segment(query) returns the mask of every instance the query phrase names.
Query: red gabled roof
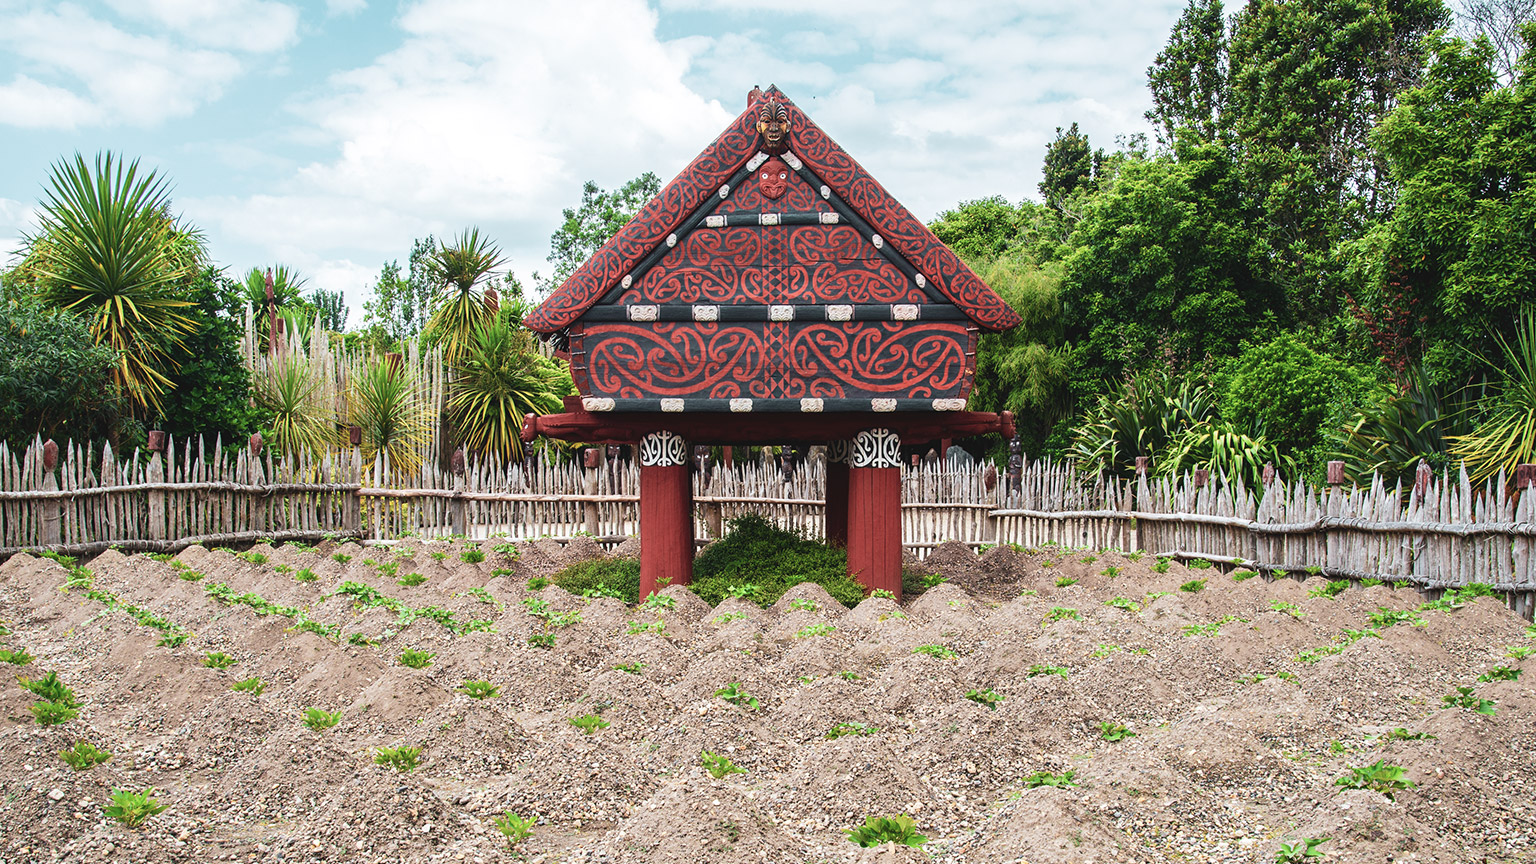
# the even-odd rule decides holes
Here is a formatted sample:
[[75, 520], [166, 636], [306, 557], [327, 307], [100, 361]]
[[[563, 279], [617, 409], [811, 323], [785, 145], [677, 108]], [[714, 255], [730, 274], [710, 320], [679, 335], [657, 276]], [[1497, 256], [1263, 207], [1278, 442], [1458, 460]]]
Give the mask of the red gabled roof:
[[[526, 319], [528, 328], [550, 334], [571, 324], [616, 286], [712, 196], [761, 148], [756, 126], [761, 101], [754, 101], [722, 134]], [[1017, 314], [867, 172], [778, 90], [770, 88], [760, 99], [773, 98], [785, 105], [791, 124], [789, 149], [885, 241], [981, 328], [1003, 331], [1021, 322]]]

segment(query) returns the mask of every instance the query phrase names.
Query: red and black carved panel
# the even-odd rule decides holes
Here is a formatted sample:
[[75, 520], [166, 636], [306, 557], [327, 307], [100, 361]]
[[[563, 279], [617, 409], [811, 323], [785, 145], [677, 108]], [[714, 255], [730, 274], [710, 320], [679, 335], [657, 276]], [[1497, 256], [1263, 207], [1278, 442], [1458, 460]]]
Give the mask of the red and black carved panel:
[[626, 274], [646, 255], [654, 249], [709, 197], [717, 194], [721, 186], [757, 151], [756, 107], [749, 107], [710, 145], [631, 220], [524, 321], [530, 329], [548, 334], [568, 325]]
[[922, 399], [965, 398], [969, 389], [968, 355], [972, 350], [972, 328], [957, 322], [738, 323], [732, 324], [682, 322], [650, 324], [585, 324], [582, 336], [584, 374], [590, 385], [587, 395], [620, 399], [669, 398], [707, 398], [711, 399], [884, 398]]
[[622, 303], [797, 304], [814, 303], [924, 303], [927, 299], [922, 290], [848, 225], [778, 226], [699, 228], [690, 233], [617, 299]]
[[832, 206], [798, 174], [790, 171], [784, 194], [773, 200], [762, 193], [760, 184], [754, 179], [755, 175], [750, 176], [711, 212], [718, 214], [776, 212], [832, 212]]
[[878, 231], [884, 239], [980, 325], [993, 330], [1004, 330], [1022, 322], [1015, 311], [987, 286], [917, 219], [799, 109], [789, 102], [788, 109], [792, 124], [792, 151], [825, 183]]

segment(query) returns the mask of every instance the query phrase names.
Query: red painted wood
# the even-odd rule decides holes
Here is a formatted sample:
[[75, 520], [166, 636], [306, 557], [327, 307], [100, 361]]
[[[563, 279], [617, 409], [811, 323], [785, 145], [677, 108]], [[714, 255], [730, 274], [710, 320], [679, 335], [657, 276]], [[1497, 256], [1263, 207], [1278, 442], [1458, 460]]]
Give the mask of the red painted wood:
[[641, 581], [639, 596], [640, 600], [668, 585], [690, 585], [694, 556], [692, 488], [689, 479], [689, 466], [642, 466], [640, 472]]
[[829, 462], [827, 464], [825, 506], [825, 536], [827, 544], [837, 547], [845, 547], [848, 542], [849, 502], [849, 475], [850, 467], [847, 462]]
[[848, 543], [848, 573], [868, 590], [885, 589], [901, 597], [901, 481], [899, 468], [868, 468], [850, 467], [849, 472]]

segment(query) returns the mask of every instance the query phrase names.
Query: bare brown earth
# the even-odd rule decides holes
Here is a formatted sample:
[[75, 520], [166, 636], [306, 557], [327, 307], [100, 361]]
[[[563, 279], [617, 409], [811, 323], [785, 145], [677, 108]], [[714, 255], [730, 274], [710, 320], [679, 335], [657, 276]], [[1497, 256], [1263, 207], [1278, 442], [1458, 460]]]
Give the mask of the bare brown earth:
[[[1326, 862], [1508, 862], [1536, 860], [1536, 660], [1506, 657], [1508, 646], [1536, 646], [1526, 623], [1489, 598], [1386, 628], [1312, 664], [1295, 658], [1365, 624], [1376, 608], [1410, 609], [1423, 600], [1412, 590], [1355, 586], [1334, 599], [1307, 596], [1323, 580], [1235, 581], [1228, 573], [1085, 552], [939, 549], [927, 564], [952, 580], [902, 605], [874, 598], [846, 611], [816, 586], [799, 586], [769, 610], [735, 599], [713, 608], [681, 587], [667, 589], [676, 606], [663, 612], [542, 589], [552, 612], [580, 611], [582, 620], [557, 631], [553, 650], [527, 644], [544, 625], [525, 611], [526, 579], [600, 550], [525, 543], [515, 564], [484, 542], [485, 562], [461, 563], [462, 544], [408, 542], [397, 547], [256, 548], [267, 564], [193, 546], [177, 558], [205, 578], [185, 582], [171, 564], [109, 551], [88, 564], [97, 586], [192, 632], [181, 647], [159, 647], [160, 632], [65, 587], [64, 568], [21, 554], [0, 566], [0, 645], [37, 656], [0, 677], [0, 861], [51, 861], [837, 862], [926, 860], [917, 850], [859, 850], [842, 833], [869, 815], [910, 814], [930, 839], [926, 854], [942, 862], [1272, 862], [1282, 841], [1328, 836]], [[349, 579], [416, 607], [436, 606], [495, 627], [461, 636], [426, 618], [395, 629], [395, 614], [328, 594]], [[39, 728], [16, 675], [36, 678], [55, 670], [84, 703], [78, 719]], [[341, 640], [293, 630], [290, 618], [217, 603], [205, 589], [218, 582], [341, 627]], [[111, 789], [152, 787], [169, 809], [132, 831], [102, 816]], [[1335, 778], [1379, 759], [1405, 767], [1415, 788], [1386, 796], [1337, 788]], [[505, 809], [541, 819], [514, 857], [490, 824]], [[83, 739], [116, 754], [106, 765], [75, 773], [56, 754]], [[423, 763], [410, 774], [373, 764], [374, 747], [420, 745]], [[1497, 703], [1494, 717], [1440, 705], [1457, 684]], [[379, 576], [364, 560], [390, 561], [409, 550], [399, 569], [428, 577], [416, 588]], [[713, 781], [700, 765], [703, 748], [726, 755], [746, 772]], [[299, 722], [306, 706], [344, 712], [339, 726], [316, 733]], [[1027, 774], [1070, 770], [1078, 786], [1026, 789]], [[760, 710], [729, 705], [713, 694], [733, 681], [760, 699]], [[499, 684], [500, 696], [478, 701], [456, 691], [467, 678]], [[404, 668], [396, 659], [407, 646], [437, 653], [427, 669]], [[1115, 744], [1100, 738], [1100, 721], [1126, 724], [1138, 736]], [[1520, 680], [1477, 683], [1477, 677], [1498, 664], [1522, 669]], [[836, 722], [878, 726], [874, 735], [825, 738]], [[567, 721], [592, 712], [611, 724], [588, 737]], [[230, 690], [230, 683], [257, 675], [269, 685], [259, 698]], [[207, 651], [225, 651], [239, 662], [225, 671], [201, 665]], [[964, 696], [987, 687], [1004, 697], [994, 711]], [[275, 565], [314, 569], [318, 580], [301, 584]], [[953, 660], [912, 653], [921, 644], [954, 648]], [[1383, 740], [1396, 726], [1436, 739]], [[1118, 595], [1146, 605], [1136, 612], [1104, 605]], [[1185, 628], [1222, 621], [1215, 636], [1186, 635]], [[1081, 616], [1045, 624], [1054, 606]], [[349, 644], [354, 632], [384, 640], [375, 646]], [[1065, 668], [1066, 676], [1030, 673], [1036, 664]], [[1198, 594], [1178, 589], [1196, 577], [1209, 580]], [[661, 619], [665, 632], [628, 632]]]

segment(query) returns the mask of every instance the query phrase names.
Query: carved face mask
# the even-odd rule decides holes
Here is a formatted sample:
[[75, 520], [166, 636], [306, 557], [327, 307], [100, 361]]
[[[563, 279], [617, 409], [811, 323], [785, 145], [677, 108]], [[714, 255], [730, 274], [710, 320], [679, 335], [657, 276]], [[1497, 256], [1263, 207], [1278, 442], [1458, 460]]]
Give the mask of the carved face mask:
[[783, 161], [773, 158], [764, 163], [758, 170], [758, 180], [761, 192], [767, 199], [777, 199], [783, 195], [788, 185], [788, 167]]

